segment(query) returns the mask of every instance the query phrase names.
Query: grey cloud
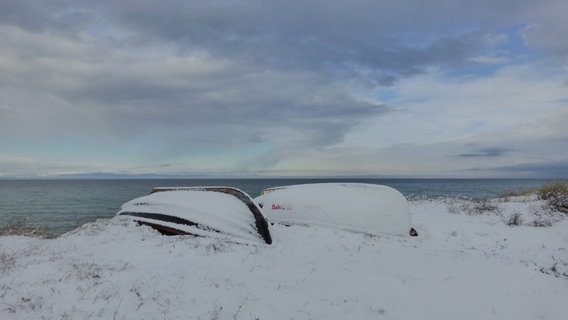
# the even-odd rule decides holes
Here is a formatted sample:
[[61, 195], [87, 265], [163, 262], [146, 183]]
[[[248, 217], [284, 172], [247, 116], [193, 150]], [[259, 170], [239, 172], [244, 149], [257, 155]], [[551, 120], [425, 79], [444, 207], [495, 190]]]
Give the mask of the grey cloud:
[[43, 1], [39, 4], [25, 1], [10, 1], [0, 10], [8, 18], [2, 23], [38, 29], [53, 30], [79, 38], [81, 34], [90, 35], [109, 45], [137, 50], [159, 46], [168, 46], [182, 54], [201, 50], [220, 58], [226, 58], [246, 65], [250, 68], [281, 70], [311, 70], [324, 73], [328, 76], [349, 77], [380, 85], [390, 85], [399, 78], [419, 74], [428, 66], [445, 66], [468, 63], [471, 54], [483, 42], [483, 38], [500, 19], [509, 19], [526, 6], [523, 1], [489, 1], [484, 5], [467, 1], [443, 1], [431, 3], [425, 9], [422, 1], [367, 1], [354, 3], [350, 1], [328, 1], [324, 3], [305, 1], [260, 1], [222, 2], [170, 1], [158, 4], [154, 1], [140, 0], [134, 6], [130, 3], [113, 1], [76, 1], [69, 3], [58, 1]]
[[501, 147], [488, 147], [486, 148], [477, 148], [475, 151], [467, 153], [463, 153], [458, 155], [460, 157], [466, 158], [477, 157], [498, 157], [510, 154], [510, 153], [515, 151], [514, 149]]
[[49, 8], [44, 6], [45, 2], [36, 3], [29, 1], [7, 0], [0, 2], [0, 20], [2, 25], [15, 25], [30, 30], [41, 30], [50, 24], [51, 19], [50, 16], [54, 8]]
[[[8, 71], [0, 81], [10, 86], [20, 86], [53, 96], [70, 105], [88, 105], [89, 109], [75, 114], [79, 121], [97, 121], [119, 132], [137, 132], [140, 128], [159, 127], [163, 124], [180, 127], [230, 123], [246, 123], [258, 126], [286, 126], [306, 131], [307, 141], [326, 143], [341, 141], [343, 135], [361, 119], [384, 112], [385, 108], [354, 100], [337, 80], [338, 76], [389, 85], [399, 77], [419, 73], [426, 65], [456, 61], [465, 53], [463, 41], [455, 37], [435, 38], [415, 48], [396, 41], [383, 30], [390, 24], [400, 27], [399, 21], [390, 18], [383, 8], [354, 6], [345, 2], [332, 3], [323, 7], [313, 7], [311, 3], [281, 2], [271, 3], [252, 1], [234, 5], [224, 3], [170, 2], [156, 6], [154, 2], [139, 1], [135, 7], [121, 2], [76, 2], [65, 7], [58, 1], [48, 1], [36, 7], [27, 6], [25, 1], [6, 5], [4, 14], [17, 13], [14, 18], [3, 23], [21, 26], [27, 30], [53, 30], [61, 32], [42, 38], [35, 36], [23, 47], [15, 43], [18, 52], [13, 77]], [[165, 63], [140, 53], [173, 42], [182, 56], [202, 50], [213, 56], [212, 60], [227, 60], [234, 65], [216, 72], [195, 75], [192, 70], [179, 72]], [[106, 35], [106, 29], [115, 29], [113, 45], [124, 39], [123, 44], [113, 48], [104, 48], [110, 44], [102, 40], [99, 44], [79, 41], [79, 34]], [[84, 17], [83, 23], [75, 25], [71, 22]], [[409, 8], [403, 8], [400, 13], [411, 12]], [[74, 29], [75, 37], [66, 38]], [[106, 17], [98, 21], [95, 16]], [[19, 34], [14, 41], [21, 41]]]
[[562, 160], [560, 161], [545, 161], [525, 163], [517, 165], [493, 167], [494, 168], [486, 168], [483, 170], [498, 172], [504, 175], [541, 178], [558, 179], [564, 179], [568, 178], [568, 160]]
[[[434, 64], [444, 65], [464, 61], [471, 46], [467, 43], [479, 41], [473, 33], [450, 34], [440, 25], [422, 17], [424, 13], [410, 6], [397, 9], [394, 18], [388, 9], [394, 9], [390, 2], [367, 2], [363, 5], [342, 1], [331, 2], [321, 6], [316, 3], [304, 2], [280, 2], [248, 1], [235, 5], [226, 5], [180, 2], [149, 10], [144, 5], [136, 8], [113, 7], [117, 24], [130, 31], [136, 30], [133, 37], [141, 37], [140, 41], [173, 41], [184, 50], [203, 49], [219, 56], [231, 56], [247, 63], [268, 67], [308, 69], [316, 69], [320, 71], [337, 72], [337, 65], [345, 72], [359, 75], [363, 73], [372, 79], [384, 83], [391, 82], [393, 78], [419, 73], [426, 66]], [[401, 35], [408, 33], [410, 37], [414, 37], [414, 28], [426, 33], [431, 32], [430, 37], [417, 38], [412, 41], [400, 41]], [[451, 11], [456, 9], [441, 7], [445, 10]]]
[[481, 42], [484, 26], [465, 28], [456, 33], [449, 33], [450, 29], [472, 23], [482, 17], [488, 25], [502, 17], [495, 13], [504, 7], [510, 15], [515, 12], [515, 2], [485, 6], [463, 1], [449, 3], [445, 1], [429, 4], [427, 11], [422, 1], [379, 1], [375, 2], [329, 1], [324, 3], [305, 1], [252, 1], [216, 2], [170, 1], [158, 4], [154, 1], [137, 1], [135, 5], [124, 2], [110, 1], [62, 3], [58, 1], [44, 1], [27, 5], [28, 1], [18, 1], [5, 5], [4, 16], [14, 13], [14, 17], [4, 22], [36, 30], [41, 28], [74, 35], [87, 34], [110, 41], [114, 46], [139, 48], [147, 46], [172, 45], [183, 53], [199, 50], [204, 50], [218, 57], [223, 57], [266, 68], [307, 69], [366, 78], [380, 84], [390, 84], [399, 77], [420, 73], [426, 66], [464, 63], [472, 49]]
[[[23, 61], [19, 52], [0, 52], [9, 63], [0, 77], [0, 82], [6, 87], [16, 88], [5, 91], [3, 96], [8, 106], [17, 101], [25, 109], [28, 123], [31, 115], [46, 115], [43, 127], [36, 123], [33, 130], [42, 130], [57, 122], [50, 114], [72, 117], [64, 126], [70, 123], [88, 123], [87, 127], [103, 122], [105, 131], [111, 130], [126, 136], [164, 127], [181, 131], [187, 128], [240, 124], [248, 130], [266, 127], [293, 127], [317, 138], [305, 140], [320, 143], [340, 140], [342, 135], [361, 119], [385, 112], [385, 108], [356, 100], [351, 97], [342, 83], [315, 73], [259, 70], [253, 67], [243, 67], [229, 61], [199, 57], [163, 57], [120, 49], [103, 48], [95, 45], [77, 43], [62, 37], [52, 36], [38, 40], [35, 35], [13, 30], [4, 32], [4, 42], [21, 50], [26, 47], [30, 56]], [[35, 92], [24, 101], [16, 92]], [[311, 129], [321, 124], [320, 129]], [[44, 48], [49, 43], [49, 50]]]
[[531, 23], [527, 27], [523, 35], [526, 43], [532, 47], [545, 49], [549, 54], [558, 58], [564, 63], [568, 54], [568, 41], [566, 35], [568, 32], [568, 24], [566, 24], [566, 18], [565, 14], [568, 10], [568, 2], [561, 0], [550, 0], [546, 2], [536, 2], [527, 8], [524, 14], [529, 18]]

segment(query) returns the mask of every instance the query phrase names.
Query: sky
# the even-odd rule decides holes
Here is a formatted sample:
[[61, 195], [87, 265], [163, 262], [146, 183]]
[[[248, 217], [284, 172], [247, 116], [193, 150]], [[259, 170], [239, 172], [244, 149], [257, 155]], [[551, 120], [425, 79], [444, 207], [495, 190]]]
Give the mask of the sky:
[[215, 177], [224, 178], [301, 177], [568, 178], [568, 45], [567, 0], [469, 1], [371, 0], [300, 0], [168, 1], [0, 0], [0, 178], [119, 177]]

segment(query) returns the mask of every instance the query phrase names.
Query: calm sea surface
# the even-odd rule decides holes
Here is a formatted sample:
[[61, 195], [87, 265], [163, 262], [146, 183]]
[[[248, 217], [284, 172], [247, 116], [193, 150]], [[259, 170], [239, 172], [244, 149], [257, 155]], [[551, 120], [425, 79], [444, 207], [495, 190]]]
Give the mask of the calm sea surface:
[[145, 195], [155, 186], [231, 186], [241, 189], [254, 198], [265, 188], [286, 185], [321, 182], [361, 182], [388, 185], [400, 191], [406, 196], [437, 197], [461, 197], [479, 199], [498, 197], [505, 192], [539, 188], [549, 181], [544, 179], [190, 179], [160, 180], [156, 179], [140, 180], [0, 180], [0, 228], [6, 222], [14, 219], [25, 218], [28, 226], [39, 226], [47, 228], [56, 235], [69, 231], [87, 222], [102, 218], [114, 216], [122, 204], [137, 197]]

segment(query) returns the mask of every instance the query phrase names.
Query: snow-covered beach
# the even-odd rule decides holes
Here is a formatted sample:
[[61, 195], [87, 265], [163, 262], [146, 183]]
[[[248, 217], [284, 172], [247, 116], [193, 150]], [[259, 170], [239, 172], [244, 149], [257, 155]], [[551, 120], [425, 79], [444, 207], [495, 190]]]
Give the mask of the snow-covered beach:
[[97, 220], [52, 240], [19, 236], [0, 237], [0, 319], [11, 319], [417, 319], [564, 319], [568, 311], [568, 219], [564, 216], [547, 211], [540, 200], [523, 196], [483, 203], [449, 198], [431, 199], [415, 199], [409, 202], [413, 225], [419, 233], [418, 237], [394, 236], [374, 236], [322, 227], [270, 225], [273, 245], [242, 245], [223, 240], [184, 236], [166, 237], [147, 227], [141, 227], [125, 217]]

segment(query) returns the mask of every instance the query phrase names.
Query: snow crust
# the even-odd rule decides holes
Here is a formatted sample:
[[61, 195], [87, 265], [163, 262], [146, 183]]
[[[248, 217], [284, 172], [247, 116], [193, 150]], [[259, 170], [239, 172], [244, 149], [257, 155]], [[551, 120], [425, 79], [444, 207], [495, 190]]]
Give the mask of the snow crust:
[[374, 235], [387, 234], [409, 235], [410, 225], [410, 214], [407, 201], [399, 191], [388, 186], [372, 184], [352, 183], [316, 183], [273, 188], [268, 190], [262, 195], [254, 199], [262, 208], [263, 212], [268, 221], [287, 224], [311, 225], [329, 227], [351, 231], [367, 233]]
[[[219, 239], [183, 236], [165, 237], [148, 227], [138, 225], [128, 218], [120, 216], [87, 224], [56, 239], [42, 239], [17, 236], [0, 237], [0, 319], [336, 319], [565, 319], [568, 310], [568, 218], [546, 212], [539, 201], [492, 202], [498, 209], [489, 213], [475, 214], [476, 203], [452, 199], [409, 201], [409, 207], [414, 225], [421, 233], [418, 237], [386, 235], [374, 236], [319, 226], [286, 226], [275, 224], [271, 226], [273, 245], [244, 245]], [[509, 216], [520, 214], [522, 223], [512, 226], [507, 224]], [[535, 218], [553, 222], [547, 227], [533, 227]]]
[[219, 192], [187, 189], [152, 193], [152, 194], [134, 199], [124, 204], [118, 214], [126, 212], [147, 213], [157, 213], [179, 217], [198, 224], [203, 228], [144, 218], [132, 217], [133, 220], [157, 223], [193, 234], [203, 236], [224, 239], [233, 238], [238, 241], [264, 243], [255, 227], [255, 220], [247, 205], [232, 195]]

